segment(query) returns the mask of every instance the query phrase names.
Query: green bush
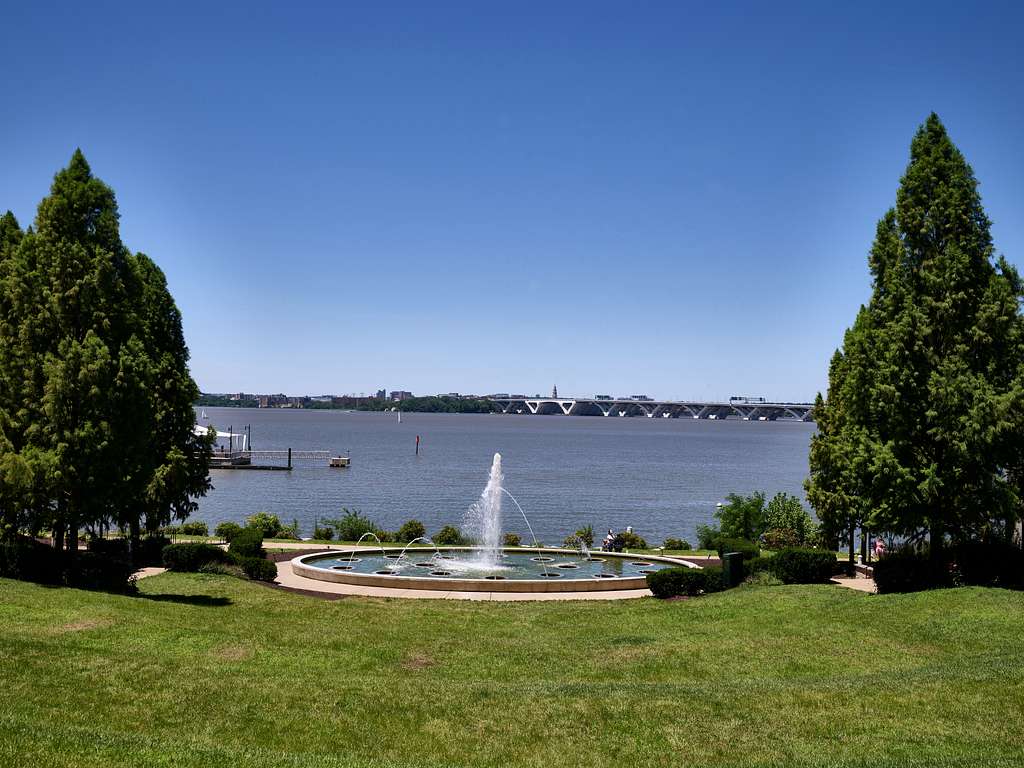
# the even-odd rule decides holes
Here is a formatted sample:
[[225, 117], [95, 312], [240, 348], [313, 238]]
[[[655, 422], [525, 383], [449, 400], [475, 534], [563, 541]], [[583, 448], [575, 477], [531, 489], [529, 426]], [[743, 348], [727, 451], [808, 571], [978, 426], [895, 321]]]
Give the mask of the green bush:
[[594, 537], [592, 525], [589, 524], [577, 530], [572, 536], [580, 540], [589, 548], [594, 547]]
[[300, 540], [300, 528], [297, 519], [293, 519], [292, 524], [287, 526], [281, 525], [273, 538], [291, 540]]
[[86, 551], [77, 553], [74, 565], [66, 575], [66, 583], [77, 588], [119, 592], [134, 592], [136, 588], [133, 574], [135, 570], [129, 560]]
[[179, 531], [182, 535], [201, 536], [209, 536], [208, 524], [204, 522], [194, 521], [184, 523], [179, 526]]
[[834, 553], [824, 550], [791, 547], [780, 550], [772, 559], [771, 572], [785, 584], [805, 584], [828, 583], [831, 579], [838, 564]]
[[239, 565], [246, 576], [253, 580], [266, 581], [270, 582], [275, 580], [277, 576], [277, 569], [276, 564], [264, 558], [256, 557], [238, 557], [235, 562]]
[[329, 526], [315, 526], [314, 529], [313, 538], [317, 540], [331, 540], [334, 535], [333, 529]]
[[774, 558], [770, 556], [760, 556], [744, 560], [744, 568], [748, 575], [763, 572], [771, 573]]
[[170, 539], [165, 536], [158, 534], [154, 534], [141, 538], [136, 549], [133, 553], [133, 564], [137, 567], [158, 566], [162, 564], [162, 555], [163, 549], [171, 544]]
[[247, 518], [247, 527], [259, 529], [262, 533], [262, 538], [272, 538], [277, 536], [281, 530], [281, 523], [277, 515], [272, 514], [265, 512], [259, 512]]
[[393, 543], [398, 541], [398, 536], [397, 532], [382, 530], [376, 530], [374, 533], [378, 540], [384, 543]]
[[1006, 541], [966, 541], [954, 547], [951, 553], [959, 583], [967, 585], [990, 586], [1017, 589], [1024, 589], [1024, 550]]
[[415, 519], [411, 519], [402, 524], [397, 533], [397, 540], [403, 543], [407, 543], [416, 539], [426, 536], [426, 529], [424, 525], [421, 521]]
[[229, 521], [225, 521], [217, 525], [215, 529], [215, 535], [229, 544], [234, 537], [244, 529], [239, 524]]
[[62, 580], [62, 564], [61, 553], [46, 545], [29, 538], [19, 538], [13, 541], [0, 543], [0, 577], [46, 584], [59, 584]]
[[723, 587], [721, 569], [717, 567], [710, 567], [702, 569], [681, 567], [663, 569], [647, 575], [647, 584], [656, 598], [665, 598], [683, 595], [693, 596], [721, 591]]
[[324, 519], [324, 523], [333, 526], [339, 541], [357, 541], [363, 534], [375, 532], [378, 527], [373, 521], [362, 515], [356, 510], [350, 510], [342, 508], [343, 514], [341, 518], [331, 519]]
[[457, 527], [450, 525], [445, 525], [433, 539], [437, 545], [446, 546], [457, 545], [462, 544], [464, 540], [461, 532]]
[[891, 550], [876, 562], [873, 567], [873, 577], [879, 594], [913, 592], [949, 585], [948, 575], [943, 571], [936, 573], [931, 562], [927, 548], [917, 551], [907, 548]]
[[684, 539], [674, 538], [666, 538], [664, 541], [664, 549], [676, 551], [684, 551], [692, 549], [690, 543]]
[[760, 547], [755, 542], [743, 539], [723, 538], [717, 542], [717, 549], [719, 557], [729, 552], [737, 552], [741, 554], [744, 561], [760, 556]]
[[521, 546], [521, 537], [516, 533], [507, 532], [503, 535], [502, 544], [507, 547], [516, 547]]
[[195, 572], [203, 565], [213, 562], [226, 562], [228, 558], [224, 550], [212, 544], [200, 542], [191, 542], [167, 545], [163, 550], [162, 557], [164, 566], [172, 571]]
[[790, 547], [795, 547], [800, 546], [802, 542], [798, 534], [793, 530], [786, 528], [775, 528], [767, 530], [762, 537], [762, 543], [765, 549], [775, 551]]
[[640, 536], [634, 532], [629, 532], [625, 531], [615, 535], [617, 540], [618, 539], [622, 549], [648, 549], [647, 542]]
[[264, 536], [261, 529], [253, 527], [246, 527], [233, 537], [229, 545], [229, 552], [238, 557], [255, 557], [260, 558], [264, 557], [265, 553], [262, 546]]
[[696, 529], [698, 540], [698, 547], [703, 550], [713, 550], [717, 549], [719, 540], [722, 536], [720, 529], [716, 527], [700, 524]]

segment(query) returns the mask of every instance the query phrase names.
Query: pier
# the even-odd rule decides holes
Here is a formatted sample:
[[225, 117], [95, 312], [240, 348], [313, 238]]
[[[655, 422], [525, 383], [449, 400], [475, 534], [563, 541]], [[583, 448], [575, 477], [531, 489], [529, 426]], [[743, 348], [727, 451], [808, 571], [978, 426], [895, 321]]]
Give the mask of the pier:
[[[327, 450], [300, 450], [286, 449], [277, 450], [213, 451], [210, 460], [210, 469], [287, 471], [291, 470], [296, 462], [307, 464], [321, 464], [325, 466], [337, 466], [331, 463], [335, 457]], [[348, 460], [345, 456], [346, 462], [342, 466], [348, 466]], [[254, 463], [255, 460], [264, 463]]]

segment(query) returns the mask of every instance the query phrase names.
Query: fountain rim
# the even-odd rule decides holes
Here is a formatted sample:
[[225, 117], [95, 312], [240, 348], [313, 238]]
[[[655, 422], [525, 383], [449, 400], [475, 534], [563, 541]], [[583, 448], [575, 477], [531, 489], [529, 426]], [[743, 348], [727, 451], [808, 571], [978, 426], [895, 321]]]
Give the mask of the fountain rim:
[[[635, 590], [647, 588], [646, 576], [603, 578], [518, 579], [496, 580], [476, 578], [388, 575], [330, 570], [309, 564], [317, 559], [340, 558], [367, 550], [350, 548], [301, 554], [290, 561], [292, 572], [297, 576], [315, 580], [360, 586], [444, 591], [449, 592], [510, 592], [533, 593]], [[543, 553], [578, 556], [577, 550], [562, 548], [500, 547], [501, 552], [526, 554]], [[673, 566], [700, 569], [699, 565], [688, 560], [662, 556], [644, 555], [643, 560], [668, 564]], [[617, 558], [625, 560], [637, 560], [637, 554], [595, 551], [594, 555], [603, 558]], [[481, 551], [482, 547], [462, 546], [438, 546], [439, 551], [466, 552]], [[402, 547], [383, 547], [384, 553], [401, 551]]]

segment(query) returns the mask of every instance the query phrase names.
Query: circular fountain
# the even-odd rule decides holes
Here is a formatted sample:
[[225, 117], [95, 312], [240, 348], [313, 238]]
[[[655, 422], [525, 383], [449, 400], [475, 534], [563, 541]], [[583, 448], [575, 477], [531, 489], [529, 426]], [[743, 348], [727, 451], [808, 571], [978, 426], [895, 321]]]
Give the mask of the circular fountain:
[[[378, 540], [375, 548], [356, 548], [299, 556], [290, 562], [295, 575], [317, 580], [361, 586], [453, 591], [524, 592], [574, 592], [646, 589], [646, 574], [668, 567], [698, 567], [691, 563], [663, 557], [644, 556], [641, 560], [635, 554], [603, 552], [594, 558], [583, 544], [577, 549], [530, 547], [500, 547], [502, 500], [507, 496], [515, 504], [535, 543], [532, 526], [515, 497], [502, 487], [501, 455], [495, 453], [485, 489], [466, 515], [465, 531], [479, 545], [471, 547], [438, 547], [427, 538], [416, 539], [402, 547], [386, 547]], [[422, 542], [424, 546], [415, 548], [415, 542]]]

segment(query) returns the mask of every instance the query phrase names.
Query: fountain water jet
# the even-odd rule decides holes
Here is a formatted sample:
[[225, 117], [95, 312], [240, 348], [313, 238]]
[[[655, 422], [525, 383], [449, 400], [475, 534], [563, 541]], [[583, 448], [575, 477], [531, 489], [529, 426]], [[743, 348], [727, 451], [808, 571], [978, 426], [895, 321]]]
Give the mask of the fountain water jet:
[[481, 565], [493, 568], [497, 566], [501, 555], [501, 522], [502, 486], [503, 478], [500, 453], [495, 453], [490, 470], [487, 483], [479, 499], [471, 505], [467, 513], [465, 526], [469, 535], [478, 542], [480, 548], [476, 552], [474, 559]]

